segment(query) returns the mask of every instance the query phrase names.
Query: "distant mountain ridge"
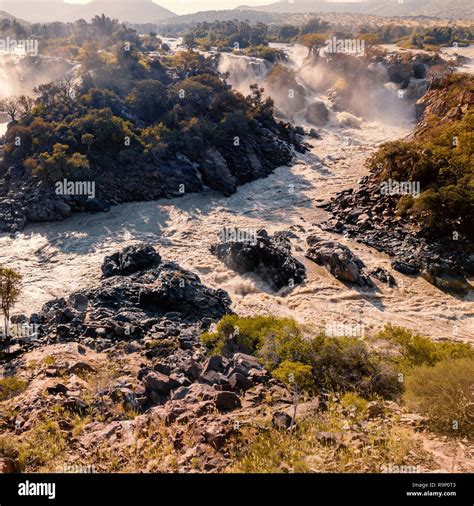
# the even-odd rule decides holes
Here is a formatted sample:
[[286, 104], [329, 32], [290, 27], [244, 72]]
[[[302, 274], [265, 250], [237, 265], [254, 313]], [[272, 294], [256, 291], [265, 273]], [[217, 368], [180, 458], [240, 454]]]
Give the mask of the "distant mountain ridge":
[[244, 5], [237, 7], [238, 10], [255, 10], [268, 12], [289, 13], [318, 12], [326, 13], [327, 12], [369, 14], [383, 16], [421, 16], [436, 17], [446, 19], [474, 19], [474, 0], [404, 0], [400, 2], [396, 0], [367, 0], [360, 2], [327, 2], [319, 0], [284, 0], [264, 6], [253, 7]]
[[2, 10], [30, 22], [51, 22], [55, 21], [68, 22], [84, 19], [88, 21], [96, 15], [104, 14], [112, 18], [133, 23], [144, 23], [169, 18], [175, 16], [173, 12], [156, 4], [151, 0], [94, 0], [87, 4], [69, 4], [61, 0], [0, 0]]

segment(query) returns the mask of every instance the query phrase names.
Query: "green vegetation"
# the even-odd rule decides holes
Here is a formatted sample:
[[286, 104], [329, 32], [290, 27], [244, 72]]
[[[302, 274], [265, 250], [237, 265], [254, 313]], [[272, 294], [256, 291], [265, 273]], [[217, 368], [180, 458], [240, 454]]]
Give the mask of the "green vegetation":
[[[368, 165], [378, 176], [380, 180], [415, 181], [420, 183], [421, 195], [416, 198], [406, 195], [398, 200], [398, 214], [412, 219], [423, 229], [441, 236], [452, 237], [454, 231], [464, 235], [471, 240], [474, 236], [473, 224], [474, 218], [474, 113], [472, 103], [463, 105], [464, 115], [457, 108], [459, 101], [474, 90], [474, 78], [467, 76], [448, 77], [437, 85], [442, 95], [443, 114], [452, 114], [448, 118], [435, 115], [426, 117], [426, 125], [414, 140], [389, 142], [382, 146], [374, 156], [369, 160]], [[434, 87], [433, 92], [438, 88]]]
[[[211, 60], [194, 51], [182, 51], [172, 55], [163, 52], [159, 55], [148, 53], [149, 38], [139, 38], [136, 33], [109, 19], [96, 17], [91, 23], [74, 24], [54, 30], [50, 25], [42, 37], [55, 47], [63, 45], [67, 55], [80, 61], [85, 74], [81, 84], [73, 83], [69, 78], [37, 86], [35, 101], [25, 101], [22, 97], [12, 98], [15, 120], [10, 123], [6, 136], [4, 162], [6, 166], [23, 166], [27, 173], [38, 177], [48, 185], [64, 178], [71, 180], [94, 179], [100, 184], [107, 174], [152, 172], [159, 170], [165, 160], [175, 161], [179, 153], [204, 168], [206, 160], [206, 148], [213, 147], [220, 151], [232, 171], [242, 160], [246, 144], [260, 137], [260, 124], [274, 130], [277, 126], [272, 114], [272, 101], [263, 99], [261, 91], [257, 87], [247, 98], [231, 90], [213, 68]], [[268, 58], [276, 58], [274, 51], [261, 45], [265, 38], [253, 27], [249, 34], [249, 41], [257, 51], [266, 52]], [[239, 136], [239, 144], [235, 145], [235, 136]], [[18, 138], [22, 139], [21, 145], [14, 140]]]
[[452, 26], [436, 26], [438, 27], [422, 28], [413, 29], [409, 36], [402, 38], [399, 42], [400, 47], [408, 48], [430, 50], [438, 50], [442, 47], [454, 46], [456, 44], [460, 47], [470, 46], [468, 45], [474, 41], [474, 27]]
[[264, 46], [268, 45], [268, 39], [267, 37], [268, 27], [262, 23], [258, 23], [253, 26], [245, 21], [240, 21], [235, 20], [229, 21], [202, 22], [193, 27], [190, 32], [185, 35], [184, 40], [185, 45], [193, 44], [204, 49], [209, 49], [213, 47], [230, 50], [235, 49], [244, 49], [250, 46]]
[[282, 319], [269, 316], [259, 316], [246, 318], [235, 315], [226, 315], [220, 320], [215, 333], [204, 333], [201, 338], [205, 345], [216, 354], [232, 355], [237, 352], [241, 352], [258, 356], [266, 368], [271, 371], [278, 367], [285, 360], [306, 364], [310, 364], [313, 350], [311, 342], [303, 337], [302, 330], [293, 319], [289, 318]]
[[303, 363], [284, 360], [278, 368], [273, 371], [273, 376], [278, 379], [290, 389], [296, 389], [297, 392], [306, 392], [311, 393], [316, 391], [316, 385], [313, 376], [311, 366], [302, 364]]
[[[310, 383], [307, 378], [308, 366], [312, 369], [313, 381], [317, 390], [344, 392], [348, 391], [357, 392], [368, 398], [379, 395], [389, 398], [395, 397], [401, 393], [401, 386], [395, 368], [383, 358], [371, 353], [364, 342], [356, 338], [333, 338], [320, 334], [315, 337], [310, 338], [304, 334], [304, 330], [293, 319], [264, 316], [245, 318], [234, 315], [227, 315], [220, 320], [215, 333], [205, 333], [200, 337], [212, 353], [221, 353], [225, 355], [231, 355], [237, 351], [256, 355], [267, 369], [280, 379], [299, 365], [306, 366], [297, 372], [306, 378], [303, 383], [308, 387]], [[311, 381], [311, 390], [315, 389]]]
[[[291, 393], [315, 395], [325, 394], [335, 398], [357, 418], [366, 416], [367, 400], [404, 398], [407, 405], [427, 415], [435, 428], [447, 430], [457, 420], [460, 434], [466, 432], [472, 416], [474, 371], [474, 349], [468, 344], [448, 341], [436, 342], [404, 328], [388, 325], [374, 336], [366, 340], [346, 337], [329, 337], [321, 333], [312, 336], [309, 328], [298, 325], [293, 319], [262, 316], [247, 318], [227, 314], [218, 324], [215, 332], [202, 334], [201, 339], [212, 352], [230, 356], [237, 351], [255, 355], [273, 375], [285, 385]], [[242, 456], [241, 469], [253, 469], [270, 440], [266, 434], [259, 436], [248, 455]], [[283, 448], [276, 448], [274, 452], [297, 452], [287, 456], [297, 467], [298, 444], [286, 449], [286, 436], [275, 436]], [[308, 439], [317, 426], [321, 431], [320, 420], [303, 426], [297, 438], [301, 438], [301, 444], [309, 444]], [[395, 347], [395, 354], [376, 350], [388, 348], [376, 346], [382, 340]], [[277, 454], [272, 451], [267, 453], [270, 461]], [[266, 462], [267, 470], [273, 469], [273, 463]]]
[[459, 434], [472, 435], [473, 425], [474, 392], [473, 388], [474, 382], [474, 358], [464, 358], [441, 361], [432, 367], [422, 366], [415, 368], [407, 378], [404, 399], [408, 406], [421, 412], [428, 417], [433, 427], [439, 430], [453, 434]]
[[7, 400], [15, 396], [20, 394], [26, 390], [28, 384], [26, 381], [14, 376], [0, 379], [0, 402]]
[[392, 359], [405, 371], [409, 371], [411, 368], [419, 366], [433, 366], [444, 360], [467, 358], [474, 359], [474, 349], [470, 345], [465, 343], [444, 341], [436, 342], [406, 329], [388, 324], [383, 330], [376, 334], [375, 338], [388, 341], [395, 343], [399, 346], [400, 358]]
[[12, 308], [18, 300], [21, 293], [21, 284], [22, 276], [14, 270], [12, 269], [0, 266], [0, 304], [4, 318], [4, 336], [8, 337], [9, 331], [10, 312]]

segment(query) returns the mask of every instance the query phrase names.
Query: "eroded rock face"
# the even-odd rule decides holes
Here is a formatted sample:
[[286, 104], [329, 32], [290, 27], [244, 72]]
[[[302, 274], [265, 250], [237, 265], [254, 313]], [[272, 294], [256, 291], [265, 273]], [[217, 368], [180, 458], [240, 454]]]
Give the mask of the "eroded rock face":
[[316, 236], [310, 236], [306, 239], [309, 246], [310, 246], [305, 255], [308, 258], [318, 264], [326, 267], [333, 276], [342, 281], [353, 283], [363, 287], [366, 286], [372, 287], [373, 285], [369, 277], [365, 274], [364, 270], [365, 264], [347, 247], [334, 241], [325, 241]]
[[290, 287], [302, 283], [306, 276], [305, 266], [291, 255], [291, 244], [288, 238], [280, 234], [269, 236], [265, 230], [259, 230], [254, 241], [241, 242], [235, 241], [227, 241], [216, 244], [211, 247], [211, 252], [221, 260], [226, 266], [235, 271], [242, 274], [251, 272], [255, 273], [274, 290]]

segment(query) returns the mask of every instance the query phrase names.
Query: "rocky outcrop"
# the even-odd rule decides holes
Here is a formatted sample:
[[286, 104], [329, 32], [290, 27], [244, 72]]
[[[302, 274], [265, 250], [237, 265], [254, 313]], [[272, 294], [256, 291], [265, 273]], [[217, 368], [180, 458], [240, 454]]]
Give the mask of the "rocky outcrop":
[[238, 186], [269, 175], [278, 167], [289, 163], [297, 150], [302, 152], [306, 149], [293, 127], [289, 124], [273, 122], [271, 129], [254, 119], [254, 132], [245, 139], [239, 139], [239, 146], [211, 146], [202, 152], [199, 162], [192, 161], [183, 153], [178, 153], [171, 158], [159, 159], [155, 164], [138, 160], [133, 164], [117, 163], [113, 171], [93, 166], [87, 179], [94, 183], [94, 195], [56, 195], [55, 183], [43, 180], [17, 165], [8, 166], [6, 162], [0, 164], [0, 231], [15, 232], [23, 229], [27, 223], [36, 222], [61, 221], [78, 212], [108, 212], [111, 206], [132, 201], [147, 201], [181, 196], [185, 193], [202, 192], [208, 187], [227, 196], [235, 192]]
[[303, 282], [306, 276], [305, 268], [302, 263], [295, 259], [291, 254], [291, 244], [288, 238], [280, 234], [269, 236], [265, 230], [261, 230], [247, 241], [227, 240], [211, 246], [211, 252], [221, 260], [231, 269], [242, 274], [252, 272], [256, 274], [274, 290], [279, 290], [285, 287], [291, 287]]
[[322, 206], [333, 215], [322, 227], [326, 230], [344, 234], [391, 256], [393, 269], [406, 275], [423, 275], [434, 284], [444, 285], [442, 280], [443, 276], [468, 276], [474, 274], [474, 256], [461, 247], [460, 241], [436, 238], [418, 232], [405, 220], [396, 214], [396, 209], [399, 196], [380, 193], [380, 181], [373, 175], [361, 179], [357, 190], [350, 189], [342, 192], [329, 203]]
[[307, 242], [309, 246], [305, 256], [316, 263], [325, 266], [333, 276], [341, 281], [357, 284], [362, 287], [371, 287], [373, 285], [369, 277], [365, 274], [364, 269], [365, 265], [357, 256], [353, 254], [349, 248], [339, 243], [332, 241], [325, 241], [314, 235], [307, 238]]
[[95, 287], [74, 293], [67, 298], [55, 299], [45, 304], [40, 313], [31, 316], [28, 322], [40, 325], [40, 336], [48, 336], [48, 339], [79, 339], [83, 340], [98, 339], [96, 343], [99, 347], [103, 339], [117, 339], [142, 336], [150, 332], [154, 335], [177, 337], [187, 347], [188, 333], [180, 331], [180, 323], [198, 329], [211, 323], [230, 311], [230, 298], [224, 290], [216, 290], [203, 285], [199, 277], [171, 262], [160, 262], [160, 256], [150, 245], [142, 244], [128, 247], [104, 260], [103, 271], [106, 276], [113, 276], [105, 278]]
[[161, 257], [160, 256], [151, 245], [132, 245], [110, 256], [105, 257], [102, 267], [102, 270], [104, 277], [110, 277], [116, 275], [128, 275], [154, 266], [158, 266], [161, 261]]

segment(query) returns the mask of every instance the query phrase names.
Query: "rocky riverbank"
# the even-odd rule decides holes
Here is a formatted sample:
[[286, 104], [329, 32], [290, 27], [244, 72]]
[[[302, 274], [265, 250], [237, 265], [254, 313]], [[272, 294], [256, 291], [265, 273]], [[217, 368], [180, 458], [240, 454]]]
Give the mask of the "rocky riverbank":
[[[265, 470], [291, 471], [343, 471], [387, 472], [387, 446], [400, 441], [400, 433], [411, 449], [396, 461], [419, 470], [447, 470], [444, 459], [453, 453], [452, 444], [429, 432], [426, 418], [391, 400], [364, 401], [351, 394], [345, 397], [323, 391], [310, 399], [302, 398], [295, 405], [295, 397], [284, 382], [273, 377], [256, 356], [247, 354], [227, 347], [219, 354], [208, 352], [201, 335], [223, 315], [230, 313], [230, 298], [224, 290], [213, 290], [202, 284], [198, 276], [172, 263], [163, 262], [159, 253], [150, 245], [140, 244], [122, 250], [104, 258], [101, 280], [96, 280], [96, 286], [47, 303], [39, 313], [30, 317], [15, 315], [14, 323], [36, 326], [36, 336], [15, 337], [1, 350], [0, 417], [0, 472], [222, 472], [253, 469], [254, 462], [241, 457], [250, 450], [264, 459]], [[269, 434], [285, 453], [284, 441], [289, 436], [300, 443], [305, 459], [298, 465], [287, 455], [274, 464], [272, 454], [258, 446]], [[372, 348], [382, 357], [398, 355], [398, 348], [387, 341], [375, 341]], [[347, 373], [348, 383], [358, 377], [360, 371], [339, 363], [338, 378]], [[464, 451], [459, 457], [457, 468], [464, 471], [473, 469]], [[233, 328], [222, 329], [231, 344]], [[359, 449], [369, 450], [369, 457], [361, 457]], [[382, 370], [379, 382], [390, 372]], [[314, 238], [309, 242], [314, 246], [318, 241]], [[326, 359], [320, 357], [322, 367]]]
[[[428, 225], [422, 214], [405, 212], [401, 209], [402, 197], [409, 203], [420, 197], [420, 191], [432, 192], [433, 198], [439, 198], [444, 180], [435, 162], [427, 156], [422, 170], [420, 160], [425, 153], [432, 153], [447, 135], [448, 152], [458, 148], [463, 129], [464, 121], [469, 125], [469, 115], [472, 111], [474, 92], [472, 80], [466, 76], [450, 78], [442, 77], [432, 79], [429, 90], [416, 104], [419, 122], [407, 142], [388, 145], [385, 152], [382, 147], [377, 155], [367, 162], [372, 172], [360, 179], [357, 189], [350, 188], [341, 192], [329, 202], [320, 205], [333, 215], [324, 225], [325, 230], [343, 234], [389, 255], [394, 269], [406, 275], [421, 275], [437, 287], [467, 293], [471, 288], [464, 278], [471, 278], [474, 273], [474, 249], [470, 235], [463, 223], [470, 222], [472, 211], [468, 203], [469, 195], [462, 197], [457, 195], [458, 189], [453, 185], [451, 199], [457, 199], [466, 206], [460, 215], [443, 214], [441, 210], [425, 204], [424, 214], [438, 212], [437, 219], [445, 222], [442, 227], [435, 223]], [[464, 170], [466, 185], [471, 177], [469, 163], [461, 159], [458, 171]], [[404, 183], [410, 190], [401, 189], [399, 181], [392, 181], [391, 173], [410, 179]], [[438, 206], [447, 208], [451, 203], [447, 200], [439, 200]], [[468, 140], [460, 153], [469, 153]], [[412, 181], [411, 169], [421, 181]], [[397, 157], [404, 149], [407, 157]], [[418, 184], [418, 191], [413, 191], [414, 184]], [[465, 232], [458, 232], [458, 227]]]
[[251, 139], [243, 140], [238, 149], [206, 148], [201, 164], [193, 162], [184, 154], [178, 154], [174, 159], [164, 159], [158, 164], [138, 164], [132, 168], [118, 165], [111, 171], [105, 171], [101, 168], [94, 169], [88, 179], [94, 183], [94, 195], [80, 194], [72, 190], [70, 195], [59, 195], [54, 184], [48, 183], [19, 166], [0, 166], [3, 175], [0, 184], [0, 231], [15, 232], [21, 230], [29, 223], [63, 220], [78, 212], [108, 212], [111, 206], [126, 202], [155, 200], [180, 196], [186, 193], [202, 192], [208, 187], [228, 196], [235, 192], [237, 187], [250, 181], [267, 176], [276, 168], [291, 163], [296, 151], [304, 152], [305, 148], [301, 137], [290, 124], [277, 123], [270, 129], [255, 121]]

